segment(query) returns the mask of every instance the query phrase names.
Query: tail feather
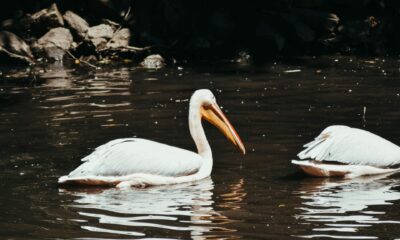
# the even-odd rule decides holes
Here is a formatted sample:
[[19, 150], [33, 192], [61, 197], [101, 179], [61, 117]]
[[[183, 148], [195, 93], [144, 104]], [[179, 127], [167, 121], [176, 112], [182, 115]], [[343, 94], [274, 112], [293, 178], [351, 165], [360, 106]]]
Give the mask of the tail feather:
[[311, 151], [324, 141], [324, 139], [320, 139], [316, 138], [316, 139], [304, 145], [305, 149], [298, 154], [298, 158], [299, 157], [302, 159], [307, 158], [309, 152]]
[[328, 149], [330, 148], [331, 142], [326, 138], [318, 138], [313, 141], [307, 144], [306, 148], [297, 155], [300, 159], [311, 159], [324, 160], [328, 157], [329, 153]]

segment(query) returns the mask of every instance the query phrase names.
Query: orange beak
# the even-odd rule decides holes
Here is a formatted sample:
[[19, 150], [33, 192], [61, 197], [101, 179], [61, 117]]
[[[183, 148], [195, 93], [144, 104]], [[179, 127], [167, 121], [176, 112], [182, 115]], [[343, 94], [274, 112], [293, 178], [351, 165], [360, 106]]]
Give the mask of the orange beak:
[[203, 118], [218, 128], [234, 145], [238, 147], [243, 154], [247, 153], [246, 152], [245, 148], [239, 136], [229, 121], [216, 103], [208, 106], [202, 106], [201, 109], [201, 113]]

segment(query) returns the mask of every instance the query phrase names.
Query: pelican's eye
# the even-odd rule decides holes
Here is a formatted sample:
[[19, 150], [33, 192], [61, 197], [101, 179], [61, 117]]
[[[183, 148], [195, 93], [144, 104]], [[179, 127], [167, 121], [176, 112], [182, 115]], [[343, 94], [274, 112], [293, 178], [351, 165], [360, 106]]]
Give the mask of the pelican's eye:
[[211, 106], [214, 102], [212, 98], [210, 97], [208, 97], [204, 99], [203, 102], [203, 107], [206, 108]]
[[210, 109], [212, 105], [212, 104], [208, 102], [204, 102], [203, 104], [203, 108], [206, 109]]

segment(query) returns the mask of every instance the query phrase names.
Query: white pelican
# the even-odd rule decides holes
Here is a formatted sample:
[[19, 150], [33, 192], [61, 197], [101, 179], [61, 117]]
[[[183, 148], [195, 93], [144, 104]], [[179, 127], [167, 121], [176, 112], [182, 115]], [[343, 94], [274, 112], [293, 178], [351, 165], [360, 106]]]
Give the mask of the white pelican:
[[94, 152], [82, 159], [84, 163], [70, 173], [69, 175], [60, 177], [58, 183], [63, 184], [70, 183], [84, 185], [104, 185], [122, 187], [136, 186], [141, 187], [149, 185], [159, 185], [174, 184], [199, 180], [207, 177], [211, 174], [213, 162], [212, 152], [201, 123], [202, 117], [214, 125], [235, 145], [245, 154], [245, 148], [240, 138], [217, 104], [214, 96], [210, 90], [203, 89], [195, 91], [190, 100], [189, 113], [189, 125], [190, 133], [197, 147], [198, 153], [193, 152], [164, 144], [144, 139], [136, 138], [126, 138], [113, 140], [96, 148]]
[[292, 163], [298, 166], [307, 173], [313, 176], [323, 177], [336, 176], [351, 178], [366, 175], [373, 175], [378, 174], [393, 173], [400, 170], [400, 147], [385, 139], [370, 132], [360, 129], [337, 125], [338, 126], [330, 126], [323, 130], [322, 133], [309, 143], [304, 145], [305, 149], [298, 154], [298, 157], [306, 161], [293, 160]]

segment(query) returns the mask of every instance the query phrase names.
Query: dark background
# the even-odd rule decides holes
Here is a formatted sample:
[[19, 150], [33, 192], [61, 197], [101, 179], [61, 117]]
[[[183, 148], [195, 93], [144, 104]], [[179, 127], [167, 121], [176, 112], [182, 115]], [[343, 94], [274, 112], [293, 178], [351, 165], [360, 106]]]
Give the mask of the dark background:
[[[103, 18], [110, 19], [131, 28], [134, 33], [132, 43], [137, 46], [144, 46], [151, 45], [177, 56], [188, 58], [201, 58], [238, 55], [249, 52], [255, 59], [262, 59], [278, 55], [309, 55], [339, 53], [346, 54], [371, 55], [398, 55], [399, 49], [400, 2], [395, 0], [291, 0], [269, 1], [229, 1], [225, 0], [215, 1], [154, 0], [140, 1], [103, 1], [95, 0], [81, 1], [51, 1], [43, 0], [37, 1], [15, 0], [3, 5], [0, 11], [0, 21], [13, 19], [17, 21], [21, 16], [47, 7], [54, 2], [58, 5], [61, 12], [72, 10], [84, 17], [91, 25], [99, 23]], [[131, 13], [124, 18], [129, 7]]]

